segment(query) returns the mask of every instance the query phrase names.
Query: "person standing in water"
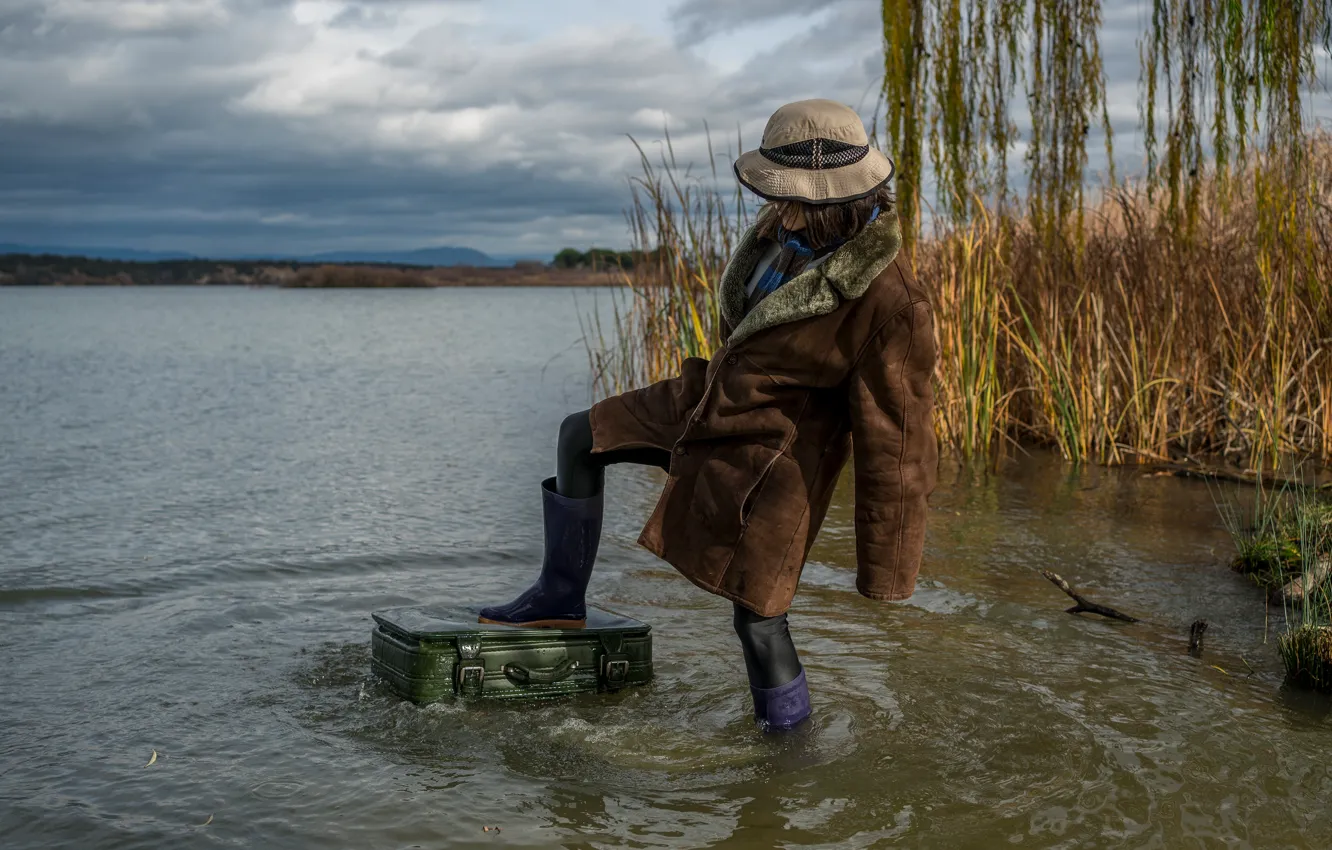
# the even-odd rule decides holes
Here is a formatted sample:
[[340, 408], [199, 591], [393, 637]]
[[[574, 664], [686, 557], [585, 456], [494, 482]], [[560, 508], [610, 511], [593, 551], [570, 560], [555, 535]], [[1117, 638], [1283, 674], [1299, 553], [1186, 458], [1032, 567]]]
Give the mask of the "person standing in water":
[[482, 608], [480, 622], [525, 626], [582, 627], [586, 618], [585, 596], [602, 528], [604, 467], [618, 463], [656, 464], [669, 478], [637, 541], [701, 588], [732, 601], [757, 719], [768, 728], [789, 729], [812, 713], [806, 676], [789, 633], [786, 613], [843, 466], [853, 458], [858, 593], [873, 600], [905, 600], [913, 594], [922, 556], [928, 499], [936, 484], [938, 451], [932, 421], [936, 352], [931, 301], [899, 253], [901, 234], [890, 182], [893, 162], [871, 145], [857, 112], [838, 102], [813, 98], [783, 105], [768, 120], [759, 149], [738, 156], [733, 168], [740, 183], [766, 201], [725, 266], [718, 288], [723, 344], [710, 359], [687, 357], [676, 377], [608, 398], [564, 419], [559, 432], [556, 475], [542, 482], [546, 555], [537, 582], [508, 604]]

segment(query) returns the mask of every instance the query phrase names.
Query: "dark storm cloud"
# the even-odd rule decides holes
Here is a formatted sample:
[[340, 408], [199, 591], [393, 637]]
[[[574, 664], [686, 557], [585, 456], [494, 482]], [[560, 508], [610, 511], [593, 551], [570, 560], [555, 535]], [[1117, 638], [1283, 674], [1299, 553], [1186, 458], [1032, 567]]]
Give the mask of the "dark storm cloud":
[[[0, 208], [11, 209], [21, 203], [25, 217], [62, 224], [73, 209], [88, 236], [117, 241], [131, 233], [148, 232], [154, 244], [193, 244], [204, 236], [225, 231], [230, 250], [278, 253], [293, 250], [292, 241], [306, 239], [313, 246], [328, 244], [370, 247], [385, 244], [385, 234], [395, 234], [394, 244], [437, 244], [446, 233], [488, 234], [493, 240], [543, 216], [610, 218], [619, 215], [619, 208], [600, 182], [574, 179], [551, 182], [529, 167], [494, 167], [445, 173], [426, 171], [412, 164], [368, 160], [354, 152], [331, 153], [315, 158], [299, 155], [299, 138], [284, 148], [282, 131], [270, 128], [267, 147], [247, 149], [241, 155], [202, 161], [191, 154], [160, 156], [138, 166], [127, 158], [86, 159], [64, 169], [42, 168], [37, 178], [9, 171], [0, 174]], [[50, 157], [52, 164], [61, 161], [67, 151], [56, 151]], [[6, 228], [20, 224], [3, 215], [0, 221]]]
[[334, 28], [349, 27], [384, 26], [394, 22], [397, 18], [390, 9], [368, 7], [360, 4], [347, 6], [329, 22], [329, 26]]
[[[354, 27], [352, 28], [387, 26], [399, 20], [399, 11], [405, 8], [433, 4], [437, 5], [449, 3], [457, 4], [480, 3], [484, 0], [359, 0], [359, 2], [349, 2], [327, 23], [330, 28]], [[290, 2], [290, 0], [280, 0], [280, 2]]]
[[[841, 4], [846, 4], [848, 0], [686, 0], [672, 11], [678, 42], [689, 46], [714, 35], [731, 32], [745, 26], [790, 16], [806, 17], [825, 8]], [[877, 4], [860, 2], [855, 4], [876, 13]]]
[[[777, 98], [773, 108], [788, 100], [804, 97], [838, 97], [864, 113], [864, 94], [876, 95], [883, 76], [880, 13], [875, 4], [855, 2], [824, 2], [819, 5], [829, 10], [826, 19], [811, 26], [786, 42], [768, 47], [753, 57], [739, 75], [740, 83], [731, 98], [738, 105], [746, 97], [766, 93]], [[810, 67], [819, 69], [816, 75], [810, 75]]]

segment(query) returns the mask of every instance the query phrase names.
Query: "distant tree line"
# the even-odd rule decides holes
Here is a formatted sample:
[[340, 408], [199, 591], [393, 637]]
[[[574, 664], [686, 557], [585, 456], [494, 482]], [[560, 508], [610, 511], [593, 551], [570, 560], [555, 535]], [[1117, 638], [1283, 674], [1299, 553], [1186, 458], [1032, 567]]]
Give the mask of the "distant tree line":
[[376, 288], [429, 287], [439, 285], [433, 281], [428, 269], [415, 268], [411, 269], [387, 268], [373, 266], [324, 264], [319, 266], [300, 268], [293, 277], [281, 284], [288, 287], [309, 288]]
[[159, 261], [113, 260], [55, 255], [0, 254], [0, 286], [69, 286], [238, 285], [258, 287], [325, 288], [390, 288], [456, 286], [605, 286], [619, 282], [604, 264], [599, 272], [586, 265], [560, 268], [542, 262], [524, 261], [509, 267], [482, 267], [460, 266], [421, 267], [408, 265], [349, 263], [303, 263], [292, 261], [163, 260]]
[[613, 250], [593, 247], [584, 252], [573, 248], [565, 248], [556, 254], [551, 264], [554, 268], [565, 269], [589, 269], [593, 271], [620, 268], [630, 271], [637, 264], [655, 259], [657, 252], [629, 251], [618, 252]]
[[281, 285], [297, 271], [299, 264], [268, 261], [234, 261], [186, 260], [140, 261], [101, 259], [52, 255], [0, 254], [0, 285]]
[[[47, 254], [0, 254], [0, 286], [109, 285], [237, 285], [307, 287], [402, 287], [452, 285], [460, 274], [483, 279], [511, 278], [514, 274], [500, 274], [505, 267], [440, 266], [432, 267], [379, 263], [307, 263], [279, 260], [118, 260]], [[558, 252], [550, 263], [531, 260], [516, 262], [511, 269], [525, 279], [545, 271], [596, 273], [627, 271], [659, 259], [660, 248], [652, 251], [617, 251], [594, 247], [584, 251], [569, 247]]]

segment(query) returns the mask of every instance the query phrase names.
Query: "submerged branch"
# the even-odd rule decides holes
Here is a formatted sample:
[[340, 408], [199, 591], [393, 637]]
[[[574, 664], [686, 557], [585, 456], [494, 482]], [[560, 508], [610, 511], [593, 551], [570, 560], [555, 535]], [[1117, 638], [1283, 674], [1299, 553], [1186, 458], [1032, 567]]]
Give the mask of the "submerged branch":
[[1076, 614], [1084, 612], [1098, 614], [1109, 618], [1131, 623], [1139, 622], [1138, 619], [1122, 613], [1114, 609], [1091, 602], [1075, 592], [1063, 578], [1057, 574], [1047, 570], [1041, 570], [1041, 574], [1078, 603], [1074, 607], [1067, 609], [1067, 613]]
[[1198, 658], [1202, 656], [1204, 636], [1209, 624], [1205, 619], [1200, 619], [1191, 624], [1188, 653], [1193, 657]]

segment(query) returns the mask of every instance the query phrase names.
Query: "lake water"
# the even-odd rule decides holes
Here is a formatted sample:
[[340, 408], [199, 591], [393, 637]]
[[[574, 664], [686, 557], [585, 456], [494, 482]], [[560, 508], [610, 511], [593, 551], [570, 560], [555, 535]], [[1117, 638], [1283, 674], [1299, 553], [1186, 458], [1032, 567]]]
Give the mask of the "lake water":
[[[654, 625], [657, 679], [647, 687], [538, 705], [408, 705], [369, 676], [370, 611], [417, 603], [472, 608], [509, 598], [532, 580], [541, 555], [539, 480], [551, 473], [558, 422], [592, 400], [578, 317], [606, 306], [606, 294], [583, 290], [294, 291], [229, 289], [0, 289], [0, 836], [4, 847], [700, 847], [1332, 847], [1332, 721], [1327, 700], [1285, 689], [1275, 644], [1282, 617], [1224, 563], [1232, 553], [1206, 484], [1121, 470], [1070, 470], [1046, 454], [1022, 459], [990, 479], [945, 469], [932, 503], [925, 569], [917, 595], [905, 604], [874, 603], [855, 594], [850, 490], [843, 485], [803, 578], [790, 621], [810, 679], [815, 718], [793, 735], [757, 732], [728, 603], [696, 588], [634, 543], [665, 473], [620, 466], [609, 470], [607, 527], [589, 597]], [[1035, 571], [1053, 568], [1090, 597], [1151, 621], [1133, 626], [1063, 613], [1070, 602]], [[1202, 660], [1186, 655], [1187, 625], [1199, 616], [1212, 622]]]

